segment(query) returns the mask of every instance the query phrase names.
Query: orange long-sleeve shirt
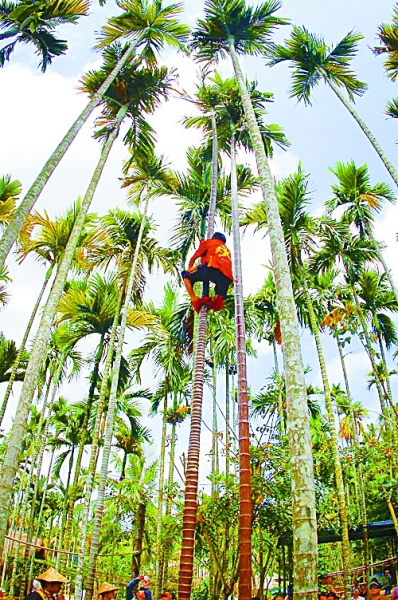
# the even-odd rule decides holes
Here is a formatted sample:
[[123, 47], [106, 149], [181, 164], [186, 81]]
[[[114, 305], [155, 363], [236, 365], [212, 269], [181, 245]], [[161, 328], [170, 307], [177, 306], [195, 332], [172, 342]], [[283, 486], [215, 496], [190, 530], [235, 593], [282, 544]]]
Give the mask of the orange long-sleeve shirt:
[[207, 263], [209, 267], [212, 267], [217, 269], [227, 277], [233, 281], [231, 254], [229, 250], [222, 240], [216, 238], [212, 239], [206, 240], [201, 240], [198, 248], [189, 261], [189, 268], [192, 268], [195, 262], [199, 258], [201, 258], [201, 264]]

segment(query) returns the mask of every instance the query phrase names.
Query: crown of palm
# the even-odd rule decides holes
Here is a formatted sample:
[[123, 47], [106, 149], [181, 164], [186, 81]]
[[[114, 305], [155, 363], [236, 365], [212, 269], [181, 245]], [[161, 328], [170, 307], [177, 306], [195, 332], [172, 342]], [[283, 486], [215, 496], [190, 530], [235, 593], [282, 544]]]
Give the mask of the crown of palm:
[[188, 26], [179, 23], [177, 17], [182, 11], [182, 4], [174, 4], [163, 6], [161, 0], [150, 2], [146, 0], [119, 0], [115, 3], [122, 9], [123, 13], [109, 19], [107, 24], [102, 29], [98, 41], [97, 48], [103, 48], [120, 39], [134, 37], [138, 40], [138, 47], [141, 47], [141, 56], [150, 64], [154, 64], [156, 60], [156, 53], [160, 53], [166, 44], [179, 50], [183, 50], [190, 31]]
[[197, 21], [197, 27], [192, 33], [192, 41], [190, 45], [199, 60], [218, 60], [228, 53], [230, 40], [232, 39], [237, 54], [249, 54], [256, 55], [265, 53], [272, 33], [280, 25], [289, 23], [284, 19], [273, 15], [281, 6], [281, 2], [277, 0], [269, 0], [256, 7], [247, 6], [245, 0], [206, 0], [204, 9], [205, 19]]
[[67, 23], [76, 23], [80, 16], [88, 16], [89, 0], [48, 0], [44, 1], [22, 0], [18, 4], [4, 1], [0, 3], [0, 27], [5, 33], [0, 35], [0, 39], [14, 39], [0, 50], [0, 66], [4, 66], [5, 61], [9, 59], [17, 43], [31, 43], [36, 46], [37, 52], [41, 57], [40, 66], [43, 73], [54, 57], [65, 53], [67, 49], [66, 41], [55, 38], [52, 32], [60, 25]]
[[338, 178], [338, 183], [332, 185], [333, 196], [326, 202], [326, 206], [328, 214], [332, 214], [339, 206], [345, 206], [345, 211], [343, 217], [343, 221], [349, 223], [353, 223], [360, 232], [362, 234], [372, 235], [372, 231], [375, 214], [380, 213], [384, 200], [392, 203], [396, 201], [392, 188], [385, 183], [381, 182], [371, 185], [369, 170], [367, 164], [357, 167], [353, 160], [347, 163], [337, 162], [334, 169], [328, 169]]
[[395, 82], [398, 76], [398, 5], [396, 5], [393, 14], [393, 21], [391, 25], [387, 24], [382, 24], [378, 29], [378, 36], [382, 45], [373, 49], [376, 55], [381, 54], [386, 54], [388, 55], [384, 64], [388, 77]]
[[366, 84], [358, 80], [349, 66], [351, 60], [355, 55], [358, 43], [363, 37], [361, 33], [349, 32], [332, 50], [328, 47], [322, 37], [311, 33], [304, 27], [294, 26], [291, 37], [285, 41], [285, 45], [270, 44], [267, 54], [269, 58], [267, 64], [272, 66], [285, 61], [289, 61], [293, 70], [291, 86], [289, 90], [290, 97], [294, 97], [308, 105], [311, 105], [311, 93], [314, 87], [322, 80], [329, 82], [345, 89], [352, 101], [355, 95], [361, 96], [366, 90]]

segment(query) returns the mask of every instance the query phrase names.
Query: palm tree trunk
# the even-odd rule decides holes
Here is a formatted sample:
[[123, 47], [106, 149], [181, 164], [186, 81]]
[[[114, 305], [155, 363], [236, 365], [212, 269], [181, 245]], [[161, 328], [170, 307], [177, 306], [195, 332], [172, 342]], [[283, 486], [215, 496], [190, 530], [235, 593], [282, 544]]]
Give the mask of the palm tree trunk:
[[353, 284], [350, 287], [356, 305], [358, 318], [361, 325], [364, 339], [363, 344], [370, 360], [375, 378], [376, 387], [378, 392], [381, 409], [382, 414], [384, 418], [384, 423], [387, 436], [393, 444], [390, 418], [390, 414], [385, 401], [385, 395], [382, 384], [379, 378], [375, 358], [375, 352], [373, 348], [368, 329], [359, 300], [359, 299]]
[[[379, 346], [381, 358], [385, 368], [385, 374], [388, 396], [388, 400], [390, 407], [393, 412], [398, 424], [398, 415], [396, 411], [396, 408], [393, 401], [392, 391], [389, 374], [388, 373], [388, 369], [384, 347], [382, 339], [380, 332], [377, 332]], [[396, 424], [392, 421], [392, 427], [396, 430]]]
[[0, 426], [1, 426], [7, 406], [9, 398], [11, 394], [13, 385], [23, 353], [24, 353], [26, 344], [28, 337], [42, 299], [48, 282], [51, 276], [53, 269], [53, 265], [51, 265], [47, 271], [43, 284], [38, 296], [25, 331], [10, 375], [5, 394], [0, 410]]
[[302, 281], [310, 321], [311, 329], [315, 339], [319, 363], [321, 372], [324, 391], [324, 396], [328, 419], [332, 448], [335, 477], [335, 481], [340, 518], [340, 522], [342, 541], [342, 551], [343, 573], [345, 593], [347, 599], [351, 591], [350, 566], [350, 547], [348, 525], [348, 519], [343, 476], [338, 443], [333, 405], [321, 340], [319, 332], [318, 324], [306, 280]]
[[87, 532], [90, 513], [90, 505], [97, 463], [98, 445], [101, 428], [101, 423], [105, 400], [108, 389], [108, 383], [113, 361], [114, 349], [123, 295], [120, 293], [108, 345], [108, 349], [104, 367], [99, 398], [97, 405], [97, 409], [90, 454], [89, 464], [85, 488], [83, 511], [81, 522], [81, 529], [80, 548], [78, 556], [78, 560], [77, 571], [75, 581], [75, 596], [76, 600], [80, 600], [82, 596], [82, 590], [84, 563], [86, 552]]
[[41, 171], [24, 198], [16, 210], [0, 242], [0, 265], [4, 264], [10, 250], [15, 242], [20, 231], [27, 217], [55, 169], [58, 165], [80, 130], [86, 121], [122, 68], [133, 56], [140, 38], [131, 43], [131, 44], [89, 102], [45, 164]]
[[397, 186], [398, 186], [398, 174], [392, 164], [387, 157], [376, 139], [373, 135], [368, 127], [355, 110], [351, 102], [347, 100], [337, 85], [328, 79], [326, 82], [331, 88], [356, 121], [370, 142], [382, 161], [387, 170]]
[[239, 87], [250, 136], [253, 146], [265, 204], [270, 237], [282, 334], [288, 420], [288, 433], [290, 449], [292, 473], [292, 505], [295, 598], [304, 597], [308, 600], [316, 600], [318, 587], [317, 574], [317, 543], [314, 481], [312, 452], [307, 405], [307, 395], [300, 347], [298, 322], [286, 252], [284, 237], [272, 178], [262, 139], [234, 46], [234, 41], [231, 37], [229, 44], [230, 53]]
[[[199, 467], [202, 408], [204, 377], [205, 353], [207, 326], [207, 307], [203, 306], [200, 311], [198, 325], [195, 355], [193, 386], [191, 409], [190, 432], [185, 478], [185, 493], [179, 575], [178, 586], [178, 600], [190, 600], [192, 584], [194, 553], [194, 534], [196, 522], [198, 477]], [[214, 225], [217, 194], [218, 160], [218, 144], [216, 122], [213, 112], [212, 117], [213, 136], [212, 151], [212, 174], [207, 229], [207, 238], [211, 238], [214, 231]]]
[[[77, 495], [84, 449], [86, 441], [86, 435], [90, 417], [92, 405], [94, 398], [95, 391], [98, 381], [99, 369], [104, 349], [105, 335], [102, 333], [96, 354], [95, 362], [91, 376], [91, 381], [87, 401], [87, 405], [82, 426], [81, 435], [76, 463], [72, 488], [70, 496], [67, 503], [66, 512], [66, 518], [65, 527], [61, 527], [60, 548], [68, 551], [70, 548], [74, 509]], [[66, 566], [67, 554], [61, 554], [59, 568], [62, 572]]]
[[395, 296], [396, 301], [398, 302], [398, 290], [395, 284], [394, 280], [388, 267], [386, 263], [380, 247], [379, 243], [373, 235], [372, 234], [371, 238], [376, 247], [376, 248], [378, 252], [378, 258], [382, 265], [385, 273], [388, 279], [391, 289], [393, 292]]
[[[363, 529], [364, 551], [364, 562], [366, 574], [366, 581], [370, 581], [370, 571], [369, 566], [370, 562], [369, 541], [369, 535], [367, 519], [367, 512], [365, 491], [367, 487], [366, 477], [363, 471], [361, 462], [357, 460], [354, 452], [354, 464], [356, 468], [359, 482], [359, 503]], [[358, 438], [357, 427], [354, 414], [352, 408], [352, 398], [345, 361], [342, 344], [338, 334], [336, 340], [338, 347], [343, 374], [346, 392], [349, 403], [351, 426], [353, 433], [353, 439], [355, 444], [358, 445]]]
[[143, 543], [145, 527], [146, 517], [146, 505], [144, 502], [140, 502], [137, 509], [135, 523], [135, 534], [133, 546], [132, 564], [133, 578], [138, 577], [140, 573], [141, 560], [141, 556], [143, 548]]
[[47, 344], [60, 298], [63, 292], [66, 279], [72, 263], [76, 247], [84, 225], [85, 219], [105, 164], [114, 141], [119, 133], [120, 122], [109, 136], [103, 147], [100, 158], [82, 203], [80, 212], [77, 216], [55, 279], [45, 307], [27, 368], [13, 426], [11, 431], [9, 444], [5, 456], [0, 477], [0, 549], [3, 548], [7, 527], [8, 514], [15, 476], [18, 468], [25, 428], [33, 396], [36, 388], [43, 359], [46, 355]]
[[225, 462], [226, 484], [228, 489], [229, 478], [230, 472], [230, 387], [229, 370], [230, 364], [228, 358], [225, 362], [225, 418], [226, 422], [225, 439]]
[[165, 455], [167, 427], [166, 413], [168, 406], [168, 395], [166, 392], [164, 400], [161, 442], [159, 462], [158, 496], [157, 501], [156, 533], [155, 556], [155, 586], [154, 597], [158, 599], [162, 583], [162, 559], [164, 558], [161, 541], [163, 518], [164, 496]]
[[[175, 466], [176, 435], [176, 424], [174, 421], [172, 425], [169, 459], [169, 469], [167, 487], [166, 516], [170, 516], [172, 511], [173, 501], [174, 472]], [[164, 563], [162, 573], [163, 588], [167, 588], [168, 572], [168, 566], [170, 551], [169, 545], [162, 549], [162, 558]]]
[[251, 545], [252, 523], [251, 478], [249, 433], [249, 413], [247, 384], [245, 315], [244, 317], [241, 250], [239, 223], [235, 138], [234, 133], [231, 139], [231, 194], [234, 261], [234, 269], [235, 285], [234, 289], [235, 301], [236, 341], [238, 388], [239, 434], [240, 493], [239, 514], [239, 596], [240, 600], [250, 600], [252, 596], [251, 589], [252, 567]]
[[121, 312], [121, 321], [118, 334], [118, 338], [113, 367], [113, 374], [107, 415], [100, 478], [97, 501], [90, 552], [85, 600], [91, 600], [93, 594], [93, 590], [97, 555], [98, 554], [99, 538], [103, 512], [105, 484], [106, 484], [110, 452], [114, 426], [114, 419], [121, 361], [128, 316], [129, 307], [136, 276], [136, 272], [142, 239], [146, 223], [146, 218], [149, 202], [149, 195], [147, 195], [143, 210], [142, 219], [134, 253], [131, 270], [129, 275], [125, 299], [123, 308]]
[[212, 355], [213, 366], [212, 369], [212, 436], [211, 465], [211, 496], [214, 497], [217, 492], [217, 487], [218, 487], [215, 483], [217, 468], [217, 456], [218, 452], [217, 435], [218, 426], [217, 421], [217, 369], [216, 358], [213, 350]]

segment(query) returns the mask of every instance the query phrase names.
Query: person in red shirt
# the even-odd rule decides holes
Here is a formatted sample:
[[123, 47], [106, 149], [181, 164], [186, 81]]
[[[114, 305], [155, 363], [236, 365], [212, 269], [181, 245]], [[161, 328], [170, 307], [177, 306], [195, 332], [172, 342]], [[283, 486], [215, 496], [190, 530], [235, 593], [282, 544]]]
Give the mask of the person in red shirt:
[[[199, 247], [191, 258], [188, 265], [188, 269], [182, 272], [184, 283], [191, 300], [193, 308], [198, 312], [203, 304], [216, 311], [224, 307], [224, 300], [227, 295], [229, 286], [234, 280], [232, 270], [231, 254], [226, 245], [226, 239], [224, 234], [216, 231], [210, 240], [201, 240]], [[194, 292], [193, 285], [197, 282], [202, 282], [206, 283], [211, 282], [215, 283], [215, 290], [216, 298], [211, 298], [207, 295], [200, 298]], [[200, 265], [194, 266], [195, 262], [198, 258], [202, 259]]]

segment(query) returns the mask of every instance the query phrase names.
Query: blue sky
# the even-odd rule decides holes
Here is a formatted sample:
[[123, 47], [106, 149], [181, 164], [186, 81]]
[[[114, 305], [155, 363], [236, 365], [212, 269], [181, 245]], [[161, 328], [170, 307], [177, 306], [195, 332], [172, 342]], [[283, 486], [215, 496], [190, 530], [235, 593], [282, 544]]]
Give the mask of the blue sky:
[[[95, 33], [116, 10], [115, 2], [109, 1], [103, 9], [93, 2], [92, 14], [77, 25], [63, 27], [61, 36], [68, 40], [69, 50], [66, 56], [57, 58], [44, 76], [36, 68], [38, 60], [29, 47], [18, 49], [0, 74], [0, 113], [3, 117], [0, 156], [1, 171], [21, 180], [25, 191], [87, 100], [76, 89], [78, 79], [87, 69], [99, 66], [100, 56], [91, 50], [95, 43]], [[331, 91], [321, 84], [315, 92], [313, 106], [305, 107], [288, 98], [289, 70], [285, 64], [268, 69], [261, 58], [246, 58], [241, 61], [248, 78], [256, 80], [261, 91], [273, 91], [275, 100], [269, 107], [269, 121], [281, 124], [292, 145], [287, 152], [277, 151], [272, 166], [274, 176], [281, 177], [295, 169], [299, 160], [311, 176], [314, 212], [320, 212], [323, 203], [329, 196], [333, 175], [327, 170], [337, 162], [353, 159], [359, 164], [368, 163], [373, 181], [385, 181], [393, 185], [380, 160], [355, 122]], [[324, 36], [329, 45], [336, 44], [350, 29], [364, 33], [353, 67], [359, 78], [369, 85], [367, 93], [357, 101], [357, 110], [376, 136], [392, 162], [396, 164], [398, 130], [397, 123], [383, 115], [384, 104], [396, 94], [396, 85], [387, 80], [380, 58], [376, 58], [369, 49], [376, 44], [377, 25], [390, 21], [394, 5], [393, 1], [365, 2], [361, 0], [285, 0], [280, 14], [298, 25], [304, 25], [312, 32]], [[83, 195], [99, 155], [99, 146], [92, 138], [93, 122], [92, 118], [80, 134], [43, 193], [37, 205], [38, 210], [47, 210], [51, 215], [62, 214], [79, 195]], [[1, 314], [1, 328], [7, 337], [20, 340], [45, 270], [29, 258], [19, 269], [11, 261], [10, 266], [14, 281], [11, 287], [12, 302]], [[199, 143], [200, 135], [184, 130], [179, 122], [191, 109], [181, 101], [173, 99], [156, 114], [152, 121], [158, 133], [158, 152], [162, 152], [175, 168], [184, 169], [187, 145]], [[119, 183], [121, 162], [126, 155], [120, 136], [113, 151], [91, 209], [103, 213], [113, 206], [125, 207], [125, 198]], [[260, 287], [270, 255], [268, 241], [248, 231], [243, 240], [244, 292], [252, 292]], [[353, 344], [348, 359], [354, 395], [376, 415], [379, 409], [375, 394], [366, 392], [366, 374], [369, 368], [358, 344]], [[395, 254], [397, 207], [388, 207], [381, 213], [375, 233], [387, 244], [386, 257], [397, 278]], [[249, 381], [255, 392], [260, 389], [272, 367], [272, 355], [268, 347], [260, 346], [258, 360], [249, 359]], [[178, 68], [181, 88], [194, 91], [196, 66], [187, 58], [169, 51], [162, 58], [166, 65]], [[165, 245], [175, 217], [175, 210], [170, 200], [152, 205], [152, 212], [159, 225], [159, 238]], [[304, 362], [312, 365], [311, 381], [321, 384], [312, 340], [307, 333], [302, 335]], [[343, 381], [335, 348], [329, 340], [325, 346], [331, 382]], [[188, 24], [193, 25], [202, 10], [202, 3], [188, 1], [183, 15]], [[149, 280], [147, 298], [158, 298], [165, 279], [156, 273]], [[65, 395], [77, 401], [88, 387], [84, 381], [64, 391]], [[285, 26], [275, 36], [279, 42], [289, 36], [290, 27]], [[232, 73], [228, 62], [218, 66], [227, 77]], [[183, 451], [187, 441], [186, 432], [181, 432], [179, 451]], [[204, 446], [208, 445], [210, 434], [204, 429]], [[138, 342], [135, 337], [129, 336], [129, 346]], [[244, 162], [253, 163], [251, 157], [241, 157]], [[93, 348], [93, 341], [85, 346], [86, 351]], [[13, 405], [8, 412], [8, 419], [12, 417]], [[149, 426], [157, 428], [156, 422], [150, 421]], [[210, 416], [205, 412], [205, 417], [210, 424]], [[149, 366], [145, 375], [151, 377]]]

